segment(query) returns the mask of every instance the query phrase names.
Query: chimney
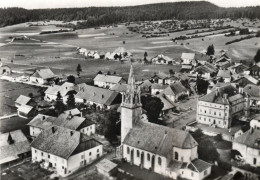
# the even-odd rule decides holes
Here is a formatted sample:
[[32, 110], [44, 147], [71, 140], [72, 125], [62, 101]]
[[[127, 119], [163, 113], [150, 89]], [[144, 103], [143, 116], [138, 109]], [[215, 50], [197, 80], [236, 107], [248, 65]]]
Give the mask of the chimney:
[[94, 92], [93, 95], [94, 96], [97, 94]]
[[102, 98], [103, 100], [104, 96], [102, 93]]
[[70, 135], [73, 136], [74, 132], [72, 131], [70, 131]]
[[52, 130], [53, 135], [55, 132], [55, 127], [53, 125]]
[[227, 99], [228, 94], [224, 93], [226, 94], [223, 94], [223, 98], [226, 99]]
[[42, 120], [45, 120], [46, 117], [44, 116], [42, 116]]
[[68, 120], [72, 119], [72, 114], [70, 110], [69, 113]]
[[83, 116], [81, 111], [80, 113], [80, 117], [82, 117]]
[[13, 144], [14, 143], [14, 139], [13, 141], [10, 131], [8, 137], [7, 141], [9, 145]]

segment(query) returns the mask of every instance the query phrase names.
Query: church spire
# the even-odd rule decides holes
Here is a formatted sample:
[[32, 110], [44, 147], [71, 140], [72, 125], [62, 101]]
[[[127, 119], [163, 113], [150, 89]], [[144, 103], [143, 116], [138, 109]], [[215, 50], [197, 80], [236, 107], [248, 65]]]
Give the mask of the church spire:
[[130, 107], [134, 107], [139, 106], [141, 105], [140, 96], [140, 87], [137, 87], [135, 83], [135, 79], [134, 75], [133, 66], [131, 65], [128, 81], [127, 87], [127, 91], [126, 92], [123, 96], [122, 101], [122, 105], [124, 105]]

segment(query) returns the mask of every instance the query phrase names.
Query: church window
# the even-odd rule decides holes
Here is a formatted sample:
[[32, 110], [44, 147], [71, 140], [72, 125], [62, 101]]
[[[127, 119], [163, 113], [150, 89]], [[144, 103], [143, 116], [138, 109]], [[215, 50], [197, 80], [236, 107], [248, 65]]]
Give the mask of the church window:
[[137, 157], [141, 156], [140, 155], [140, 153], [138, 149], [137, 151]]
[[150, 161], [150, 154], [147, 154], [147, 160]]
[[158, 163], [160, 166], [162, 162], [161, 161], [161, 157], [158, 157]]
[[127, 154], [131, 153], [130, 152], [130, 148], [128, 146], [127, 148]]

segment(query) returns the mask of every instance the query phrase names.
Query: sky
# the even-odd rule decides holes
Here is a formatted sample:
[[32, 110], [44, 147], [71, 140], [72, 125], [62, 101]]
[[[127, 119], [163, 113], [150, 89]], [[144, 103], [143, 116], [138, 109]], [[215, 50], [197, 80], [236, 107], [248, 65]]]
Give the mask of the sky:
[[[186, 1], [184, 0], [0, 0], [0, 6], [1, 8], [8, 7], [22, 7], [28, 9], [52, 8], [62, 8], [79, 7], [100, 6], [130, 6], [144, 4], [156, 3], [165, 2], [171, 2]], [[206, 0], [208, 1], [222, 7], [235, 7], [254, 6], [259, 5], [260, 7], [260, 0]], [[198, 1], [196, 0], [188, 0], [191, 1]]]

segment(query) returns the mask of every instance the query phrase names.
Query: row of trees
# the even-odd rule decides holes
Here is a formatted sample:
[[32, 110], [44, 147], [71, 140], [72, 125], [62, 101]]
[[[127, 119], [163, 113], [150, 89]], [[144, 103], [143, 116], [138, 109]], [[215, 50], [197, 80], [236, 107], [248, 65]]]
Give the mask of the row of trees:
[[0, 8], [0, 26], [6, 26], [30, 21], [49, 20], [58, 20], [68, 22], [74, 20], [88, 20], [77, 24], [76, 28], [83, 28], [124, 22], [141, 21], [148, 21], [170, 19], [176, 18], [181, 20], [196, 19], [223, 18], [241, 18], [246, 17], [251, 19], [256, 18], [260, 18], [260, 7], [225, 8], [219, 7], [206, 1], [194, 2], [189, 2], [162, 3], [136, 6], [120, 7], [99, 7], [77, 8], [46, 9], [40, 9], [28, 10], [21, 8]]

